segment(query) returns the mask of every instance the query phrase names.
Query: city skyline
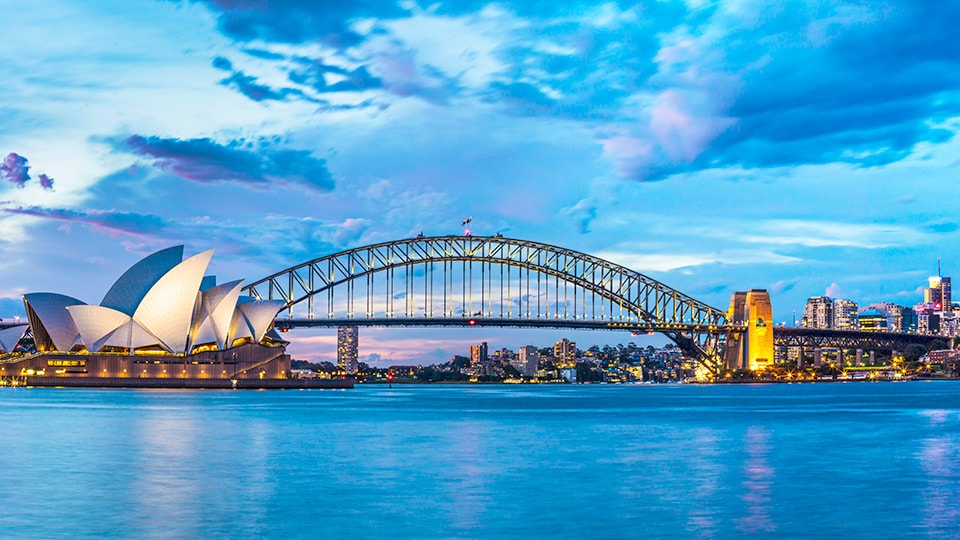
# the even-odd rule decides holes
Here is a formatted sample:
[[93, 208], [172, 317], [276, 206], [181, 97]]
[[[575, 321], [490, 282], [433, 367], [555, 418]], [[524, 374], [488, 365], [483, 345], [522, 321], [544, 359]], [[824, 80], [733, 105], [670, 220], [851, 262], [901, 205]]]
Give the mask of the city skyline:
[[[563, 2], [547, 5], [467, 2], [310, 5], [278, 0], [252, 3], [182, 2], [14, 3], [17, 16], [0, 21], [7, 42], [0, 103], [0, 318], [23, 315], [22, 293], [55, 289], [93, 304], [119, 272], [147, 253], [184, 243], [190, 253], [215, 248], [211, 273], [254, 280], [292, 265], [348, 248], [418, 235], [460, 234], [465, 217], [474, 233], [530, 239], [589, 253], [636, 270], [722, 310], [735, 290], [769, 289], [776, 322], [788, 321], [811, 295], [914, 306], [941, 257], [945, 277], [959, 269], [956, 179], [960, 152], [960, 46], [951, 33], [960, 7], [935, 3], [908, 4], [794, 2], [773, 8], [759, 3], [656, 2], [624, 5], [604, 2]], [[365, 361], [404, 363], [418, 355], [431, 362], [471, 343], [495, 340], [496, 330], [449, 331], [403, 329], [362, 332], [360, 347]], [[336, 357], [336, 332], [292, 333], [295, 357]], [[624, 341], [624, 336], [589, 334], [579, 342]], [[560, 332], [543, 332], [542, 342], [558, 341]]]

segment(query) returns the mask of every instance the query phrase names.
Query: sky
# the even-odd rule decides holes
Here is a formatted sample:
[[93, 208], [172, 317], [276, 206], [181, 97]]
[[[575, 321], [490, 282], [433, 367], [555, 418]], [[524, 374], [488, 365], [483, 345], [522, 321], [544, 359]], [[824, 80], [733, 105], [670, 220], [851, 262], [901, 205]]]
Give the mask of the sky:
[[[472, 215], [472, 231], [560, 245], [622, 264], [723, 310], [734, 291], [763, 287], [771, 292], [775, 320], [790, 324], [809, 296], [826, 294], [864, 304], [883, 301], [914, 305], [940, 257], [944, 275], [959, 274], [960, 132], [960, 4], [953, 2], [805, 1], [477, 2], [234, 0], [35, 2], [0, 0], [0, 150], [0, 318], [23, 315], [22, 293], [51, 291], [96, 303], [125, 269], [150, 252], [183, 243], [188, 255], [215, 248], [211, 271], [223, 281], [259, 278], [308, 260], [353, 247], [414, 236], [460, 234], [460, 221]], [[374, 365], [443, 361], [481, 340], [515, 349], [525, 341], [550, 342], [560, 334], [474, 329], [463, 331], [362, 329], [360, 354]], [[293, 357], [320, 360], [335, 358], [335, 331], [289, 334]], [[629, 336], [590, 333], [577, 342], [629, 342]]]

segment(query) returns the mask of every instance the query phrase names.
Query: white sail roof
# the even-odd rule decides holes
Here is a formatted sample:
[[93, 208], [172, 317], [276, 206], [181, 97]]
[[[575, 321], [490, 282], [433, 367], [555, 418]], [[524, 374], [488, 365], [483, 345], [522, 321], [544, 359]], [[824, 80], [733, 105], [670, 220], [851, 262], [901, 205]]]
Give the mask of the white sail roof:
[[7, 352], [11, 352], [23, 336], [29, 325], [19, 325], [0, 330], [0, 351]]
[[168, 248], [152, 254], [140, 260], [125, 272], [113, 285], [99, 305], [117, 310], [132, 316], [143, 299], [156, 282], [182, 261], [184, 246], [180, 245]]
[[214, 342], [220, 350], [225, 348], [227, 338], [230, 331], [234, 313], [244, 280], [238, 280], [212, 287], [202, 292], [200, 296], [197, 316], [194, 326], [192, 345]]
[[114, 332], [133, 320], [130, 316], [120, 311], [108, 307], [87, 305], [68, 306], [67, 310], [78, 328], [82, 340], [90, 352], [98, 352], [108, 344], [121, 347], [129, 347], [129, 330], [124, 341], [119, 335], [115, 336]]
[[33, 330], [35, 338], [39, 341], [44, 334], [49, 336], [55, 349], [59, 351], [69, 351], [76, 342], [79, 336], [79, 332], [66, 308], [75, 305], [86, 305], [82, 301], [65, 295], [54, 293], [28, 293], [23, 296], [24, 301]]
[[133, 319], [160, 340], [160, 344], [171, 353], [180, 354], [185, 353], [188, 338], [190, 334], [195, 307], [201, 282], [214, 250], [211, 249], [186, 259], [159, 278], [144, 296], [133, 315]]
[[[269, 329], [279, 311], [284, 307], [285, 303], [283, 300], [261, 300], [263, 301], [248, 302], [237, 305], [237, 311], [240, 316], [240, 326], [246, 326], [246, 330], [253, 339], [254, 342], [259, 342], [264, 336]], [[238, 329], [237, 337], [242, 337]]]

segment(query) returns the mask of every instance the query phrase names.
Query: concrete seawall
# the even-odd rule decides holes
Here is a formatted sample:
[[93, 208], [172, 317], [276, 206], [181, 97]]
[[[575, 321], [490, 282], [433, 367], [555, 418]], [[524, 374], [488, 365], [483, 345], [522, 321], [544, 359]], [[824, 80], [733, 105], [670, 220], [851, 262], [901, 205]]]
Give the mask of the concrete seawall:
[[237, 379], [161, 378], [135, 378], [39, 376], [16, 377], [16, 386], [51, 387], [129, 388], [180, 389], [341, 389], [354, 388], [354, 379]]

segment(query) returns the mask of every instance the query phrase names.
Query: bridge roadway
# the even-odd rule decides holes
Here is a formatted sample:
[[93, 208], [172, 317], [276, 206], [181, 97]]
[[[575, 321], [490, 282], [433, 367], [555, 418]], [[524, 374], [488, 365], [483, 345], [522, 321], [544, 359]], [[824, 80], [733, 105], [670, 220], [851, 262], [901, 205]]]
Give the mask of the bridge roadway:
[[[709, 325], [578, 320], [552, 319], [507, 319], [476, 317], [430, 318], [396, 318], [373, 317], [365, 318], [297, 319], [277, 318], [276, 327], [283, 332], [298, 328], [333, 328], [342, 326], [383, 327], [423, 327], [427, 326], [450, 327], [482, 327], [537, 328], [592, 330], [621, 330], [628, 331], [635, 335], [661, 333], [682, 333], [718, 334], [727, 335], [744, 333], [747, 329], [745, 325]], [[946, 341], [952, 349], [954, 339], [942, 336], [902, 333], [874, 332], [774, 326], [774, 345], [778, 347], [835, 348], [873, 350], [902, 350], [906, 345], [913, 344], [928, 345], [936, 341]]]
[[277, 318], [275, 326], [282, 331], [297, 328], [325, 328], [345, 326], [382, 327], [400, 326], [407, 327], [437, 326], [444, 327], [511, 327], [596, 330], [624, 330], [635, 334], [650, 333], [690, 332], [727, 335], [746, 332], [746, 325], [703, 325], [684, 323], [657, 323], [575, 320], [555, 318], [517, 319], [473, 317], [433, 317], [415, 318], [399, 317], [395, 318], [373, 317], [371, 318], [347, 318], [311, 319]]
[[934, 335], [882, 332], [871, 332], [844, 330], [795, 327], [774, 327], [774, 347], [833, 348], [873, 350], [901, 350], [909, 344], [918, 344], [926, 346], [938, 340], [947, 342], [951, 349], [954, 343], [954, 338]]

